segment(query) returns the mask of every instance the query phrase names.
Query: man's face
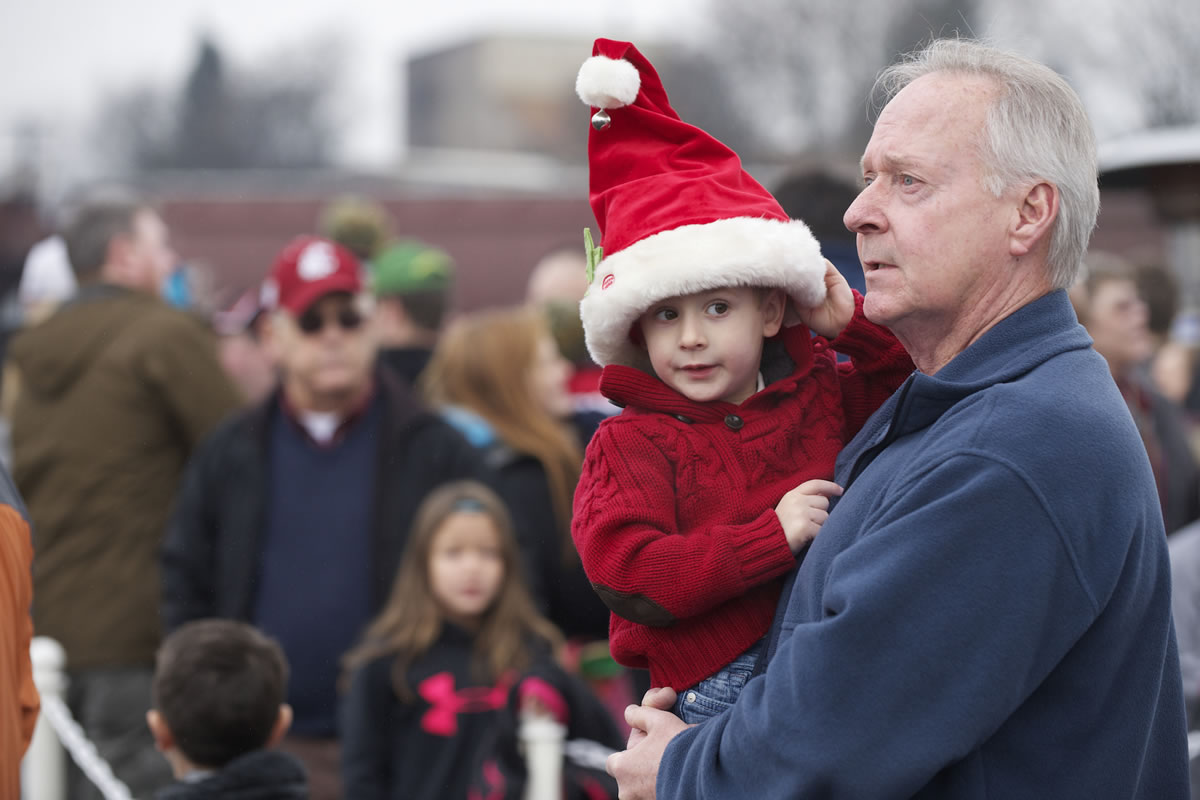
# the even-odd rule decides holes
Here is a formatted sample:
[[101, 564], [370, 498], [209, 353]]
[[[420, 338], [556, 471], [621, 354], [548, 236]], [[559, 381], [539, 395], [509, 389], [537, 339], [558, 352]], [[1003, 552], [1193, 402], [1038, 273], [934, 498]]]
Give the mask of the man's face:
[[159, 294], [176, 261], [176, 255], [170, 246], [167, 226], [157, 213], [148, 209], [141, 209], [133, 218], [127, 246], [124, 250], [125, 272], [131, 283], [142, 290]]
[[866, 186], [847, 211], [843, 222], [855, 232], [866, 281], [865, 313], [869, 319], [892, 329], [902, 339], [923, 346], [955, 329], [962, 318], [1006, 277], [1003, 268], [1009, 257], [1008, 229], [1015, 207], [1009, 191], [999, 199], [986, 189], [979, 147], [988, 105], [996, 90], [987, 79], [938, 73], [919, 78], [901, 91], [882, 111], [861, 163]]
[[1108, 362], [1112, 373], [1119, 375], [1146, 361], [1152, 353], [1152, 342], [1148, 327], [1148, 310], [1138, 293], [1134, 280], [1114, 279], [1098, 282], [1087, 306], [1086, 327], [1093, 339], [1095, 348]]
[[337, 292], [318, 299], [303, 313], [296, 315], [283, 311], [273, 316], [270, 340], [273, 355], [289, 382], [294, 382], [302, 388], [302, 396], [328, 397], [354, 393], [362, 388], [369, 380], [375, 355], [375, 344], [361, 303], [347, 293]]

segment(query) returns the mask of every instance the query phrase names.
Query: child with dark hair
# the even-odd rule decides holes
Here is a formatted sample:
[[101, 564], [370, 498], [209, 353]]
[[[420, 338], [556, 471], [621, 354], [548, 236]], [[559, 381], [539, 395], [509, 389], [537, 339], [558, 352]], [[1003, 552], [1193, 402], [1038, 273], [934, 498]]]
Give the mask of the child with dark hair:
[[284, 736], [291, 722], [292, 710], [284, 701], [289, 667], [279, 645], [250, 625], [230, 620], [208, 619], [185, 624], [166, 638], [158, 652], [153, 687], [153, 706], [146, 717], [157, 747], [170, 763], [177, 781], [156, 793], [156, 800], [302, 800], [308, 797], [305, 769], [293, 756], [270, 749]]
[[578, 76], [576, 91], [594, 111], [589, 136], [590, 201], [603, 235], [601, 248], [586, 234], [589, 288], [579, 306], [588, 350], [603, 370], [599, 390], [623, 411], [603, 421], [588, 445], [574, 503], [571, 532], [592, 587], [611, 610], [609, 642], [613, 659], [626, 666], [649, 669], [652, 685], [677, 691], [676, 714], [689, 724], [716, 716], [732, 704], [758, 664], [784, 582], [820, 529], [842, 488], [831, 481], [838, 452], [915, 369], [896, 336], [865, 317], [862, 295], [853, 292], [802, 220], [790, 218], [726, 145], [678, 117], [653, 66], [629, 43], [599, 38]]

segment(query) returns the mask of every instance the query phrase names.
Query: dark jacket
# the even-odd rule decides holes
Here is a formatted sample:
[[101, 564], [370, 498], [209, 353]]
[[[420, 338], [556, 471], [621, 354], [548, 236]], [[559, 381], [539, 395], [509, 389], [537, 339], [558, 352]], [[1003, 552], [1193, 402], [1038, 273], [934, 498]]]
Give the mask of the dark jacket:
[[294, 756], [275, 750], [259, 750], [235, 759], [208, 777], [195, 782], [177, 781], [156, 793], [155, 800], [305, 800], [309, 797], [306, 774], [302, 765]]
[[380, 363], [404, 379], [411, 386], [416, 387], [420, 377], [430, 361], [433, 352], [431, 348], [411, 347], [380, 349], [379, 356]]
[[[565, 673], [541, 646], [533, 646], [533, 665], [521, 675], [509, 674], [496, 679], [480, 679], [473, 668], [474, 640], [468, 631], [447, 623], [431, 648], [410, 666], [406, 677], [415, 697], [405, 702], [396, 695], [393, 684], [394, 656], [383, 656], [365, 664], [354, 673], [343, 704], [342, 765], [345, 797], [357, 800], [464, 800], [469, 797], [520, 798], [526, 777], [524, 759], [517, 742], [520, 700], [528, 691], [556, 714], [571, 739], [588, 739], [609, 750], [621, 747], [620, 736], [611, 717], [585, 684]], [[567, 784], [573, 777], [607, 790], [604, 794], [585, 794], [576, 787], [563, 797], [615, 797], [616, 791], [603, 777], [567, 765]]]
[[10, 352], [22, 379], [12, 421], [15, 480], [29, 508], [34, 536], [34, 625], [39, 635], [53, 637], [65, 647], [70, 668], [151, 664], [160, 639], [158, 554], [171, 503], [187, 460], [199, 441], [242, 402], [218, 363], [213, 335], [199, 320], [145, 293], [103, 285], [90, 287], [42, 323], [17, 335]]
[[555, 662], [547, 660], [534, 664], [509, 691], [507, 705], [500, 711], [490, 744], [486, 746], [472, 782], [476, 795], [494, 800], [522, 800], [526, 795], [528, 780], [528, 762], [520, 736], [523, 719], [522, 708], [527, 697], [537, 697], [565, 729], [561, 800], [600, 800], [617, 798], [617, 784], [602, 768], [607, 754], [624, 748], [625, 744], [609, 711], [583, 680], [567, 673]]
[[485, 462], [493, 473], [498, 492], [510, 508], [526, 562], [527, 580], [542, 612], [557, 625], [566, 637], [592, 640], [608, 638], [609, 610], [593, 589], [577, 556], [564, 556], [565, 536], [555, 514], [545, 469], [536, 458], [515, 451], [500, 442], [485, 450]]
[[[190, 620], [213, 616], [249, 621], [254, 607], [268, 492], [268, 433], [272, 415], [281, 413], [278, 392], [262, 404], [227, 421], [200, 448], [184, 476], [163, 549], [163, 617], [169, 631]], [[373, 516], [372, 568], [369, 576], [373, 614], [380, 609], [388, 596], [417, 507], [430, 491], [447, 482], [465, 478], [486, 479], [477, 452], [450, 426], [434, 414], [421, 409], [402, 382], [381, 372], [377, 385], [385, 403]]]
[[355, 800], [466, 800], [470, 776], [492, 734], [514, 676], [480, 680], [472, 667], [474, 640], [466, 630], [447, 624], [431, 648], [411, 665], [406, 678], [415, 698], [404, 702], [395, 693], [391, 679], [395, 656], [384, 656], [367, 663], [354, 672], [342, 706], [342, 766], [344, 795]]
[[1178, 652], [1171, 619], [1169, 559], [1154, 481], [1142, 443], [1105, 364], [1060, 289], [1013, 312], [933, 375], [916, 373], [866, 424], [838, 458], [834, 481], [845, 488], [796, 573], [776, 616], [765, 674], [749, 680], [731, 710], [678, 734], [666, 748], [656, 782], [658, 798], [795, 797], [850, 798], [1102, 798], [1184, 800], [1189, 796], [1187, 746]]

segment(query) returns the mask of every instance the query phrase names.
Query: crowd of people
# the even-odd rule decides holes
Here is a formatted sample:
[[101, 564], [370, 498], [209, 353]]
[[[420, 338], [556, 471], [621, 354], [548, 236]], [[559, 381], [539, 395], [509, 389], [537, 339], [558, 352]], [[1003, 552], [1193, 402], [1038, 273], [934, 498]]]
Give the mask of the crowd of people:
[[[966, 40], [939, 40], [884, 72], [885, 103], [861, 161], [863, 188], [843, 196], [835, 183], [799, 180], [767, 193], [723, 144], [678, 118], [652, 65], [630, 43], [598, 39], [575, 88], [594, 113], [588, 133], [592, 204], [603, 240], [532, 265], [525, 304], [454, 314], [455, 263], [441, 247], [379, 235], [381, 208], [332, 209], [282, 247], [253, 289], [209, 316], [169, 303], [176, 260], [165, 221], [145, 198], [110, 192], [83, 203], [60, 233], [77, 287], [52, 309], [40, 308], [7, 347], [3, 403], [12, 429], [12, 479], [0, 482], [0, 545], [11, 682], [0, 690], [0, 792], [8, 791], [38, 708], [25, 654], [32, 634], [55, 638], [67, 651], [68, 708], [136, 798], [520, 798], [527, 778], [516, 729], [531, 714], [614, 751], [605, 770], [565, 763], [563, 797], [1188, 797], [1187, 721], [1200, 701], [1200, 501], [1191, 377], [1183, 376], [1148, 270], [1087, 248], [1098, 207], [1094, 138], [1078, 96], [1056, 73], [1029, 59]], [[858, 261], [824, 219], [831, 203], [856, 240]], [[70, 768], [71, 800], [101, 797], [87, 776]]]

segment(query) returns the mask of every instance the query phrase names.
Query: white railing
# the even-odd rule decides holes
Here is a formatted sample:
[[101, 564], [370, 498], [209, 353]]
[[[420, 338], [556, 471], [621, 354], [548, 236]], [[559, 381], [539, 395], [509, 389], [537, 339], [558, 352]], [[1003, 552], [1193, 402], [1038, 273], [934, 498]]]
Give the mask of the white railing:
[[107, 800], [131, 800], [131, 794], [127, 786], [116, 778], [107, 762], [100, 756], [77, 722], [73, 719], [65, 701], [67, 681], [64, 671], [66, 654], [57, 642], [45, 637], [35, 637], [32, 642], [30, 652], [35, 682], [41, 698], [41, 710], [30, 746], [22, 763], [22, 796], [28, 800], [62, 800], [67, 796], [65, 761], [67, 752]]
[[[45, 637], [35, 637], [30, 650], [35, 682], [41, 697], [41, 710], [30, 746], [22, 762], [22, 800], [64, 800], [67, 795], [65, 760], [68, 754], [100, 791], [106, 800], [132, 800], [127, 786], [118, 779], [73, 718], [66, 704], [65, 652], [57, 642]], [[603, 769], [605, 759], [611, 751], [597, 743], [584, 740], [566, 741], [566, 728], [549, 717], [529, 715], [522, 718], [518, 733], [524, 752], [529, 775], [524, 800], [559, 800], [561, 795], [563, 757], [584, 765]]]
[[566, 728], [549, 717], [537, 715], [523, 715], [518, 730], [518, 737], [523, 747], [528, 774], [524, 796], [524, 800], [561, 800], [563, 750]]

